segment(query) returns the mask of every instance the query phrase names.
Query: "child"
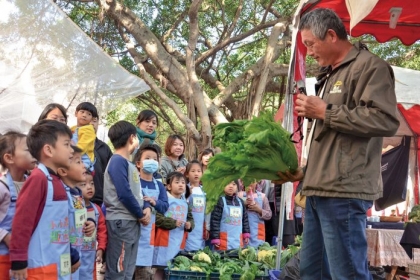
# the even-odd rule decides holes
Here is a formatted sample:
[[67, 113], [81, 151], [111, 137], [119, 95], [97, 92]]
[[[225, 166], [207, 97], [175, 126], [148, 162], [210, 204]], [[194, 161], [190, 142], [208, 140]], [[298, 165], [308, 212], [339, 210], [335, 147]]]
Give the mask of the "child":
[[192, 213], [195, 225], [196, 225], [194, 229], [188, 235], [186, 242], [185, 251], [196, 251], [205, 248], [205, 242], [209, 237], [209, 216], [205, 214], [206, 204], [206, 195], [202, 190], [202, 186], [200, 185], [200, 181], [202, 174], [202, 169], [201, 164], [197, 160], [193, 160], [187, 165], [186, 170], [186, 176], [189, 182], [188, 185], [191, 194], [187, 199], [188, 203], [192, 209]]
[[119, 121], [109, 128], [108, 136], [115, 149], [115, 153], [111, 158], [105, 171], [104, 188], [104, 203], [106, 207], [106, 220], [108, 239], [107, 246], [106, 261], [107, 269], [105, 273], [105, 279], [113, 280], [124, 279], [132, 279], [134, 273], [140, 233], [140, 228], [139, 224], [148, 225], [151, 217], [151, 210], [149, 201], [144, 202], [140, 184], [139, 174], [135, 165], [129, 161], [130, 156], [139, 145], [135, 126], [126, 121]]
[[15, 211], [17, 197], [26, 178], [26, 174], [27, 170], [32, 170], [35, 166], [36, 161], [31, 155], [28, 150], [26, 142], [26, 135], [20, 133], [18, 132], [10, 131], [0, 137], [0, 163], [2, 167], [6, 168], [6, 172], [3, 174], [0, 173], [0, 279], [9, 279], [10, 262], [9, 253], [9, 247], [10, 243], [12, 222]]
[[52, 120], [42, 120], [33, 126], [29, 132], [27, 142], [29, 151], [38, 161], [38, 167], [34, 169], [22, 187], [16, 207], [16, 212], [12, 226], [12, 236], [10, 245], [11, 275], [15, 279], [70, 279], [71, 273], [69, 226], [68, 220], [69, 210], [68, 200], [65, 187], [57, 175], [58, 168], [68, 168], [71, 162], [73, 151], [70, 145], [72, 135], [70, 130], [65, 124]]
[[248, 188], [246, 192], [242, 191], [238, 193], [238, 197], [245, 199], [245, 205], [247, 209], [250, 231], [250, 236], [249, 245], [256, 248], [260, 245], [265, 242], [265, 220], [271, 220], [272, 212], [267, 198], [264, 194], [257, 190], [256, 191], [257, 182], [251, 184]]
[[141, 233], [139, 242], [137, 255], [135, 279], [142, 280], [153, 279], [153, 273], [151, 269], [153, 258], [155, 235], [155, 220], [156, 212], [163, 214], [166, 212], [169, 206], [166, 190], [162, 183], [156, 180], [154, 176], [158, 169], [159, 155], [155, 145], [150, 145], [146, 146], [142, 146], [133, 159], [140, 174], [140, 182], [144, 197], [144, 201], [148, 201], [153, 206], [154, 210], [152, 213], [150, 224], [146, 225], [141, 225]]
[[86, 174], [86, 181], [80, 184], [79, 184], [84, 200], [87, 211], [87, 217], [96, 221], [96, 229], [91, 237], [84, 237], [81, 253], [81, 263], [79, 275], [81, 280], [87, 280], [96, 279], [95, 261], [99, 263], [102, 263], [107, 241], [107, 236], [105, 218], [99, 206], [90, 201], [95, 193], [95, 188], [92, 174], [88, 172]]
[[155, 279], [164, 279], [164, 269], [167, 265], [167, 262], [173, 259], [177, 255], [179, 251], [184, 249], [185, 246], [186, 232], [191, 232], [194, 228], [194, 222], [191, 210], [183, 196], [186, 190], [186, 181], [184, 175], [178, 172], [172, 172], [168, 177], [167, 187], [168, 191], [169, 207], [165, 214], [163, 215], [159, 213], [156, 214], [156, 224], [157, 230], [156, 234], [153, 264], [156, 268]]
[[[84, 234], [87, 236], [92, 236], [95, 228], [95, 219], [87, 219], [87, 212], [81, 192], [76, 186], [83, 182], [86, 180], [85, 174], [86, 170], [81, 158], [82, 154], [81, 149], [75, 146], [72, 146], [73, 150], [73, 156], [69, 167], [58, 168], [58, 173], [62, 180], [65, 186], [69, 188], [68, 196], [69, 206], [69, 212], [68, 221], [70, 229], [69, 234], [71, 247], [77, 251], [76, 255], [80, 260]], [[79, 265], [72, 268], [72, 274], [71, 276], [72, 280], [83, 279], [78, 277], [80, 270], [78, 270]]]
[[185, 168], [189, 161], [185, 158], [184, 153], [185, 145], [184, 141], [181, 136], [177, 135], [170, 135], [166, 141], [164, 149], [166, 156], [162, 158], [161, 165], [161, 174], [165, 183], [166, 178], [169, 173], [177, 171], [183, 174], [185, 173]]
[[91, 172], [94, 172], [94, 166], [95, 160], [94, 149], [95, 145], [96, 135], [93, 125], [91, 125], [92, 118], [98, 118], [97, 108], [90, 102], [82, 102], [76, 107], [76, 111], [75, 115], [77, 119], [77, 126], [73, 126], [71, 129], [73, 134], [72, 140], [75, 145], [82, 150], [82, 160], [85, 166], [85, 168]]
[[219, 198], [218, 202], [211, 215], [210, 232], [211, 244], [213, 244], [216, 250], [224, 250], [237, 249], [249, 243], [250, 231], [247, 212], [244, 206], [243, 201], [236, 196], [238, 182], [233, 181], [227, 185], [224, 190], [225, 195]]

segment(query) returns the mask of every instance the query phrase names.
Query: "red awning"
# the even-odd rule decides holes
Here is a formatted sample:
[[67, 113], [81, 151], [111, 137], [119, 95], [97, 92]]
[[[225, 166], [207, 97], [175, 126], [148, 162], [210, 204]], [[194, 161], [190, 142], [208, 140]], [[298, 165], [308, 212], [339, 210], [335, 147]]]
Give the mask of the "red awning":
[[[371, 34], [380, 42], [385, 42], [395, 38], [400, 39], [403, 44], [410, 45], [420, 39], [420, 2], [417, 0], [402, 0], [398, 1], [394, 0], [379, 0], [377, 4], [367, 16], [350, 31], [349, 32], [350, 17], [344, 0], [319, 0], [314, 3], [308, 4], [302, 8], [302, 13], [318, 8], [329, 8], [335, 11], [343, 21], [349, 34], [353, 37], [357, 37], [366, 34]], [[394, 8], [402, 8], [401, 13], [398, 18], [398, 22], [395, 29], [390, 28], [389, 25], [391, 15], [390, 11]]]

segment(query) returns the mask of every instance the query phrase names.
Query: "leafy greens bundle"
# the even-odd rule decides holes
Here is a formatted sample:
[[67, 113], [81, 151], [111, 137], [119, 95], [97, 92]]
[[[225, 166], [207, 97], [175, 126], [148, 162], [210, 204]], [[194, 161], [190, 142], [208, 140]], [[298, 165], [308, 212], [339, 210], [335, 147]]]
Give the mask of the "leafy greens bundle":
[[257, 181], [264, 179], [273, 180], [279, 180], [278, 172], [295, 171], [298, 166], [298, 161], [296, 151], [294, 146], [290, 139], [290, 134], [277, 123], [273, 119], [271, 115], [266, 114], [259, 117], [256, 117], [251, 120], [240, 120], [229, 123], [220, 124], [216, 126], [214, 136], [213, 145], [221, 148], [222, 152], [211, 158], [207, 169], [202, 178], [203, 188], [207, 196], [207, 202], [206, 209], [207, 213], [211, 212], [216, 204], [218, 199], [223, 193], [224, 187], [232, 181], [241, 178], [245, 186]]

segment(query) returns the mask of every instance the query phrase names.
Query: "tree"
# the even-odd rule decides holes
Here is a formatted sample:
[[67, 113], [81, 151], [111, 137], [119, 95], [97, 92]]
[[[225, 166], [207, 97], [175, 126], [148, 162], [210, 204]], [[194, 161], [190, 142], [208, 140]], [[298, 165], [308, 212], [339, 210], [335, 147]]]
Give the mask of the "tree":
[[145, 102], [157, 108], [163, 116], [167, 110], [163, 103], [171, 109], [186, 127], [188, 137], [201, 149], [211, 146], [211, 125], [236, 119], [247, 118], [258, 115], [261, 110], [269, 109], [274, 113], [280, 105], [283, 98], [288, 67], [288, 48], [290, 44], [290, 33], [288, 27], [291, 22], [291, 16], [297, 4], [296, 0], [273, 1], [267, 0], [249, 2], [241, 0], [194, 0], [190, 1], [152, 0], [130, 1], [104, 0], [84, 1], [75, 2], [57, 1], [61, 8], [88, 34], [109, 53], [119, 58], [120, 62], [132, 72], [137, 72], [148, 83], [152, 90]]

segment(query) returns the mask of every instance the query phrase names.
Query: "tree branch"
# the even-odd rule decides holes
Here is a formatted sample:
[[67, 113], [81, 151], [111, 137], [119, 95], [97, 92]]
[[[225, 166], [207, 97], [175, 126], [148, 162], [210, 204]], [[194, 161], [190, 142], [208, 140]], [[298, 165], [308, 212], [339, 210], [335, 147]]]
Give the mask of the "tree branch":
[[210, 146], [211, 132], [211, 126], [208, 114], [207, 108], [203, 101], [204, 99], [203, 92], [195, 71], [194, 50], [196, 49], [197, 41], [199, 33], [198, 20], [198, 11], [200, 7], [203, 0], [193, 0], [188, 13], [189, 19], [190, 33], [188, 42], [188, 46], [186, 50], [186, 63], [187, 73], [190, 84], [191, 93], [190, 94], [194, 101], [194, 106], [197, 110], [199, 116], [201, 120], [201, 137], [197, 138], [195, 134], [193, 137], [197, 144], [201, 144], [201, 148], [207, 148]]
[[226, 39], [219, 43], [211, 49], [207, 50], [207, 51], [202, 53], [197, 59], [195, 63], [197, 65], [201, 63], [209, 57], [213, 55], [217, 52], [225, 47], [230, 44], [237, 42], [246, 38], [250, 36], [263, 29], [273, 26], [278, 23], [283, 21], [281, 19], [277, 19], [277, 20], [267, 22], [263, 24], [257, 26], [246, 32], [234, 37]]
[[261, 72], [260, 77], [256, 91], [255, 97], [253, 101], [251, 114], [254, 116], [258, 116], [260, 111], [262, 98], [267, 81], [269, 73], [269, 66], [273, 59], [275, 53], [276, 43], [281, 33], [285, 31], [286, 27], [284, 23], [279, 23], [274, 26], [268, 42], [266, 52], [263, 63]]

